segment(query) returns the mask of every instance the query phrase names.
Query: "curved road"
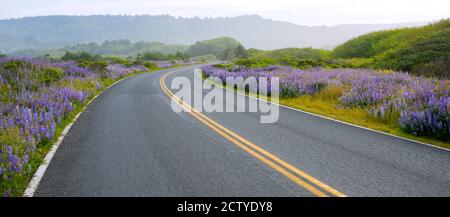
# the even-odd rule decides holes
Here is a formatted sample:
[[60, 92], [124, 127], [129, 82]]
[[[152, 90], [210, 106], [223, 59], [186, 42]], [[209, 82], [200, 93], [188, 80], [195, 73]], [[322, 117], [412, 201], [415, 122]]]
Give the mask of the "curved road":
[[92, 102], [67, 134], [49, 166], [36, 191], [34, 196], [345, 196], [450, 196], [450, 152], [340, 123], [281, 107], [279, 121], [272, 124], [260, 124], [260, 113], [243, 112], [223, 113], [176, 113], [172, 111], [170, 93], [177, 90], [162, 90], [166, 85], [170, 87], [172, 79], [178, 76], [184, 76], [191, 80], [197, 79], [190, 67], [169, 74], [161, 85], [160, 80], [169, 70], [135, 76], [122, 81], [105, 92]]

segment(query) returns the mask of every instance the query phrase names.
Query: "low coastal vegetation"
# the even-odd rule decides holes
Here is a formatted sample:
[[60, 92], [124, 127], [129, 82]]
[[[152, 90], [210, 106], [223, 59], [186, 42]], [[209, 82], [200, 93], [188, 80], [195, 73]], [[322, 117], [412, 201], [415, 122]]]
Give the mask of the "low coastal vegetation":
[[272, 65], [284, 65], [302, 69], [307, 69], [312, 67], [335, 68], [361, 68], [382, 69], [407, 72], [416, 75], [421, 75], [429, 77], [449, 78], [450, 70], [450, 20], [444, 20], [421, 27], [396, 29], [375, 32], [360, 36], [350, 40], [330, 51], [328, 50], [309, 48], [291, 48], [266, 51], [254, 49], [247, 49], [247, 57], [233, 60], [235, 64], [247, 67], [264, 67]]
[[190, 48], [186, 51], [186, 55], [194, 57], [197, 56], [210, 55], [214, 55], [217, 59], [224, 60], [229, 60], [235, 58], [241, 58], [246, 57], [246, 51], [244, 47], [236, 40], [229, 37], [214, 38], [216, 39], [205, 40], [198, 42], [189, 47]]
[[450, 148], [450, 83], [449, 79], [450, 65], [450, 20], [442, 21], [422, 27], [380, 31], [357, 37], [331, 50], [308, 48], [289, 48], [274, 50], [245, 49], [238, 41], [228, 37], [200, 41], [190, 46], [139, 42], [133, 43], [127, 40], [107, 41], [100, 45], [92, 43], [69, 46], [56, 50], [32, 51], [34, 58], [6, 56], [0, 53], [0, 193], [4, 196], [20, 196], [45, 155], [64, 127], [83, 109], [87, 102], [117, 80], [141, 72], [183, 65], [223, 60], [228, 63], [203, 66], [203, 75], [218, 77], [224, 81], [225, 77], [280, 77], [280, 103], [289, 106], [400, 136]]
[[203, 67], [204, 77], [214, 76], [223, 80], [226, 77], [271, 77], [275, 76], [280, 78], [280, 103], [296, 108], [382, 131], [396, 135], [450, 148], [450, 83], [448, 79], [450, 74], [450, 20], [443, 20], [426, 26], [382, 31], [366, 34], [351, 40], [337, 47], [333, 51], [309, 48], [290, 48], [267, 51], [252, 49], [246, 50], [245, 58], [235, 58], [230, 63], [211, 65]]
[[361, 69], [336, 69], [314, 68], [305, 70], [284, 66], [271, 66], [260, 68], [250, 68], [233, 65], [220, 64], [204, 66], [202, 70], [204, 77], [217, 77], [225, 84], [226, 77], [265, 77], [269, 78], [276, 77], [280, 79], [279, 94], [281, 103], [290, 106], [320, 114], [405, 137], [412, 138], [445, 147], [449, 147], [450, 137], [450, 81], [441, 79], [410, 75], [406, 73], [383, 70]]
[[450, 20], [442, 20], [442, 21], [421, 27], [379, 31], [361, 36], [347, 42], [335, 48], [332, 53], [332, 57], [340, 60], [356, 67], [366, 67], [380, 69], [390, 69], [398, 71], [407, 71], [417, 75], [434, 76], [448, 78], [450, 69]]
[[[43, 160], [45, 155], [62, 130], [84, 107], [92, 98], [114, 82], [122, 78], [138, 73], [148, 71], [147, 67], [118, 58], [114, 59], [105, 59], [97, 56], [84, 53], [76, 54], [69, 53], [61, 60], [42, 58], [32, 58], [0, 57], [0, 192], [2, 196], [20, 196], [30, 180], [34, 172]], [[152, 69], [157, 69], [156, 65]]]

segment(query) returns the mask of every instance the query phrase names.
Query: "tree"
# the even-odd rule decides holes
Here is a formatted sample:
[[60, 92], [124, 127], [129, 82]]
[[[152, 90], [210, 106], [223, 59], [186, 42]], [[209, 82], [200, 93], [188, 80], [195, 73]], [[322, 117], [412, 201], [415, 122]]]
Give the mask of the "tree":
[[222, 53], [220, 57], [221, 60], [229, 60], [235, 57], [235, 54], [233, 49], [229, 48], [225, 49]]
[[136, 59], [141, 60], [147, 61], [152, 60], [166, 60], [168, 57], [160, 52], [151, 52], [147, 51], [143, 53], [138, 53], [136, 57]]
[[240, 44], [236, 47], [236, 48], [234, 52], [235, 57], [242, 58], [247, 58], [248, 56], [248, 54], [245, 48]]
[[184, 53], [178, 50], [177, 51], [175, 55], [175, 59], [185, 60], [188, 59], [188, 56]]
[[95, 61], [101, 59], [101, 56], [99, 55], [92, 55], [89, 53], [84, 51], [75, 53], [75, 52], [66, 51], [66, 52], [61, 58], [62, 60], [67, 61], [71, 60], [76, 61]]

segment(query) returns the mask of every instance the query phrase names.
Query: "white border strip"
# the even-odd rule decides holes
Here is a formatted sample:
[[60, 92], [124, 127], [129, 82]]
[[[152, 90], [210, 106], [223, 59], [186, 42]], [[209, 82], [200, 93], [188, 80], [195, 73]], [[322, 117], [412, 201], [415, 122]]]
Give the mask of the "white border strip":
[[88, 105], [90, 105], [93, 100], [94, 100], [103, 93], [118, 83], [133, 76], [129, 76], [121, 79], [115, 82], [109, 86], [101, 92], [95, 96], [83, 107], [82, 111], [78, 113], [75, 117], [64, 129], [61, 134], [58, 138], [57, 142], [53, 144], [51, 149], [47, 154], [44, 159], [44, 161], [38, 168], [29, 184], [25, 190], [24, 194], [22, 195], [25, 197], [33, 197], [34, 194], [41, 180], [45, 173], [47, 168], [51, 161], [66, 135], [71, 128], [74, 123], [83, 112], [84, 112]]
[[[370, 131], [383, 134], [389, 136], [408, 141], [424, 145], [442, 150], [450, 152], [450, 149], [445, 148], [415, 140], [395, 135], [381, 131], [353, 124], [339, 120], [332, 118], [316, 114], [298, 109], [272, 102], [249, 95], [244, 94], [238, 91], [231, 90], [227, 88], [222, 85], [215, 85], [227, 91], [235, 93], [252, 98], [258, 100], [268, 103], [274, 104], [281, 107], [299, 112], [329, 120], [337, 122], [343, 124], [351, 126]], [[200, 74], [198, 73], [194, 73], [197, 77], [203, 80]]]

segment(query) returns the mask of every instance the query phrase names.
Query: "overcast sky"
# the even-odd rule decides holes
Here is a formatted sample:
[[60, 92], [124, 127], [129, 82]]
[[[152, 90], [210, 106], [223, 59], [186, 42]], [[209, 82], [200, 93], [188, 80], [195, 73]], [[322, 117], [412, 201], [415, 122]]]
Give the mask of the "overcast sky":
[[221, 17], [249, 14], [258, 14], [266, 18], [285, 21], [307, 25], [331, 25], [347, 23], [391, 23], [417, 21], [430, 21], [450, 17], [450, 0], [0, 0], [0, 19], [42, 15], [81, 15], [104, 14], [124, 14], [128, 15], [143, 14], [151, 14], [155, 15], [164, 14], [187, 17], [197, 16], [202, 17]]

